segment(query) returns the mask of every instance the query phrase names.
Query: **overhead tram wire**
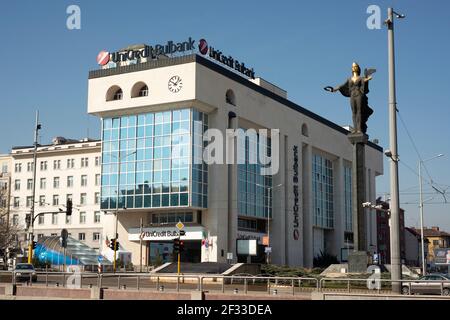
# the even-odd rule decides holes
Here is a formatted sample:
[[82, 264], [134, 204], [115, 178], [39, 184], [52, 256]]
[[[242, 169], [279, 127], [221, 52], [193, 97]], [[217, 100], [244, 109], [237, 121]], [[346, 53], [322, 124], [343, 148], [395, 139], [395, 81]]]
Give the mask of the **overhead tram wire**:
[[[410, 141], [413, 146], [416, 153], [421, 163], [421, 164], [425, 169], [427, 175], [430, 180], [430, 182], [426, 182], [429, 184], [439, 193], [443, 196], [445, 203], [447, 203], [447, 200], [445, 196], [445, 191], [439, 190], [439, 189], [435, 187], [436, 183], [435, 184], [431, 176], [425, 163], [422, 158], [418, 149], [417, 146], [412, 138], [412, 136], [406, 125], [405, 121], [404, 121], [398, 108], [397, 106], [396, 110], [400, 120], [407, 134]], [[417, 172], [415, 174], [418, 176]]]

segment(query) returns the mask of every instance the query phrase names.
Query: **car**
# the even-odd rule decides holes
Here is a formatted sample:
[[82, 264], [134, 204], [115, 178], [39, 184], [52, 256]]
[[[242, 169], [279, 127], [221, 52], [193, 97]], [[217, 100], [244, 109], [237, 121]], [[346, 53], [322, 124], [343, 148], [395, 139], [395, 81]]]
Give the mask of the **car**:
[[37, 281], [37, 276], [36, 271], [33, 265], [28, 263], [17, 263], [14, 269], [14, 273], [16, 281], [30, 281], [30, 277], [33, 283]]
[[406, 282], [402, 283], [402, 294], [437, 294], [446, 296], [450, 296], [450, 276], [445, 274], [428, 274], [414, 281], [410, 282]]

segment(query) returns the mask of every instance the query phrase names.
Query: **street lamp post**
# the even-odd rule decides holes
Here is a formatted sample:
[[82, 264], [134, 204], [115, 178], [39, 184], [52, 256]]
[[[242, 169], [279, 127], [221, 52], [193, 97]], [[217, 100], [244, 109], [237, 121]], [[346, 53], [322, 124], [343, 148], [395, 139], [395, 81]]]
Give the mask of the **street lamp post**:
[[32, 187], [33, 187], [32, 199], [31, 208], [31, 212], [30, 216], [31, 220], [29, 237], [28, 256], [28, 263], [31, 264], [32, 262], [33, 252], [34, 230], [34, 222], [35, 204], [36, 182], [37, 155], [38, 139], [38, 132], [41, 128], [41, 125], [39, 123], [39, 113], [40, 112], [36, 111], [36, 117], [34, 137], [34, 141], [33, 164], [33, 183]]
[[[267, 247], [270, 247], [270, 213], [269, 209], [270, 205], [269, 199], [270, 200], [273, 188], [279, 187], [283, 185], [281, 184], [279, 184], [275, 186], [267, 187], [267, 188], [269, 192], [267, 199], [267, 243]], [[267, 252], [266, 255], [266, 263], [269, 264], [270, 262], [270, 252]], [[260, 184], [256, 184], [257, 186], [266, 187], [266, 186]]]
[[[388, 19], [385, 21], [388, 28], [388, 60], [389, 82], [389, 128], [391, 160], [390, 161], [390, 178], [391, 200], [391, 226], [390, 230], [391, 248], [391, 280], [401, 280], [402, 275], [401, 271], [400, 242], [399, 211], [399, 178], [398, 173], [397, 130], [397, 122], [396, 118], [397, 114], [396, 98], [395, 65], [394, 34], [394, 14], [396, 18], [403, 18], [406, 16], [394, 12], [393, 8], [388, 8]], [[401, 282], [392, 282], [392, 289], [396, 294], [401, 292]]]
[[[116, 206], [115, 215], [115, 228], [114, 235], [115, 243], [117, 243], [118, 235], [118, 222], [119, 202], [120, 184], [121, 164], [121, 159], [122, 159], [121, 155], [121, 151], [119, 149], [118, 153], [118, 157], [116, 157], [118, 160], [118, 171], [117, 192]], [[114, 274], [116, 271], [116, 263], [117, 249], [117, 245], [114, 245], [113, 269]], [[125, 158], [137, 152], [136, 150], [126, 155], [123, 157]]]
[[423, 206], [424, 206], [422, 186], [422, 176], [421, 171], [422, 165], [423, 163], [443, 156], [443, 154], [439, 154], [427, 160], [419, 160], [418, 166], [419, 180], [419, 187], [420, 199], [419, 203], [420, 211], [421, 236], [421, 247], [422, 269], [422, 274], [426, 276], [426, 266], [424, 248], [424, 233], [423, 212]]

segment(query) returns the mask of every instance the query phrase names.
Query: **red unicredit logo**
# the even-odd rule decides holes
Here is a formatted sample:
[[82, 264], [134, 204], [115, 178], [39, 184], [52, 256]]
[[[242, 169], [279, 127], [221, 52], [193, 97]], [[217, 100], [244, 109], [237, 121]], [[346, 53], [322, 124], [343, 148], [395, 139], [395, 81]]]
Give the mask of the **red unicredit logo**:
[[100, 52], [97, 57], [97, 63], [102, 66], [106, 65], [109, 61], [110, 60], [110, 56], [109, 52], [103, 50], [103, 51]]
[[201, 39], [199, 42], [199, 50], [202, 55], [203, 55], [207, 54], [208, 50], [208, 44], [206, 40], [205, 39]]

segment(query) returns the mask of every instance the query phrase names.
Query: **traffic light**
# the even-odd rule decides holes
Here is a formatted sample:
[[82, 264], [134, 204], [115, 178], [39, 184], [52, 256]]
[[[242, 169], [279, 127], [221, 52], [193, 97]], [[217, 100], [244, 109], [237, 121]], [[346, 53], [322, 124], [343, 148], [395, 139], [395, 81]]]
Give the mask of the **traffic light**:
[[119, 251], [119, 242], [115, 239], [111, 239], [109, 246], [113, 251], [115, 247], [116, 252], [118, 249]]
[[32, 241], [32, 248], [33, 250], [36, 249], [37, 243], [36, 241]]
[[183, 252], [184, 250], [184, 241], [179, 241], [179, 252]]
[[179, 253], [180, 249], [180, 239], [177, 238], [173, 240], [173, 252], [175, 253]]
[[67, 199], [66, 204], [66, 216], [71, 216], [72, 212], [72, 201], [71, 199]]

